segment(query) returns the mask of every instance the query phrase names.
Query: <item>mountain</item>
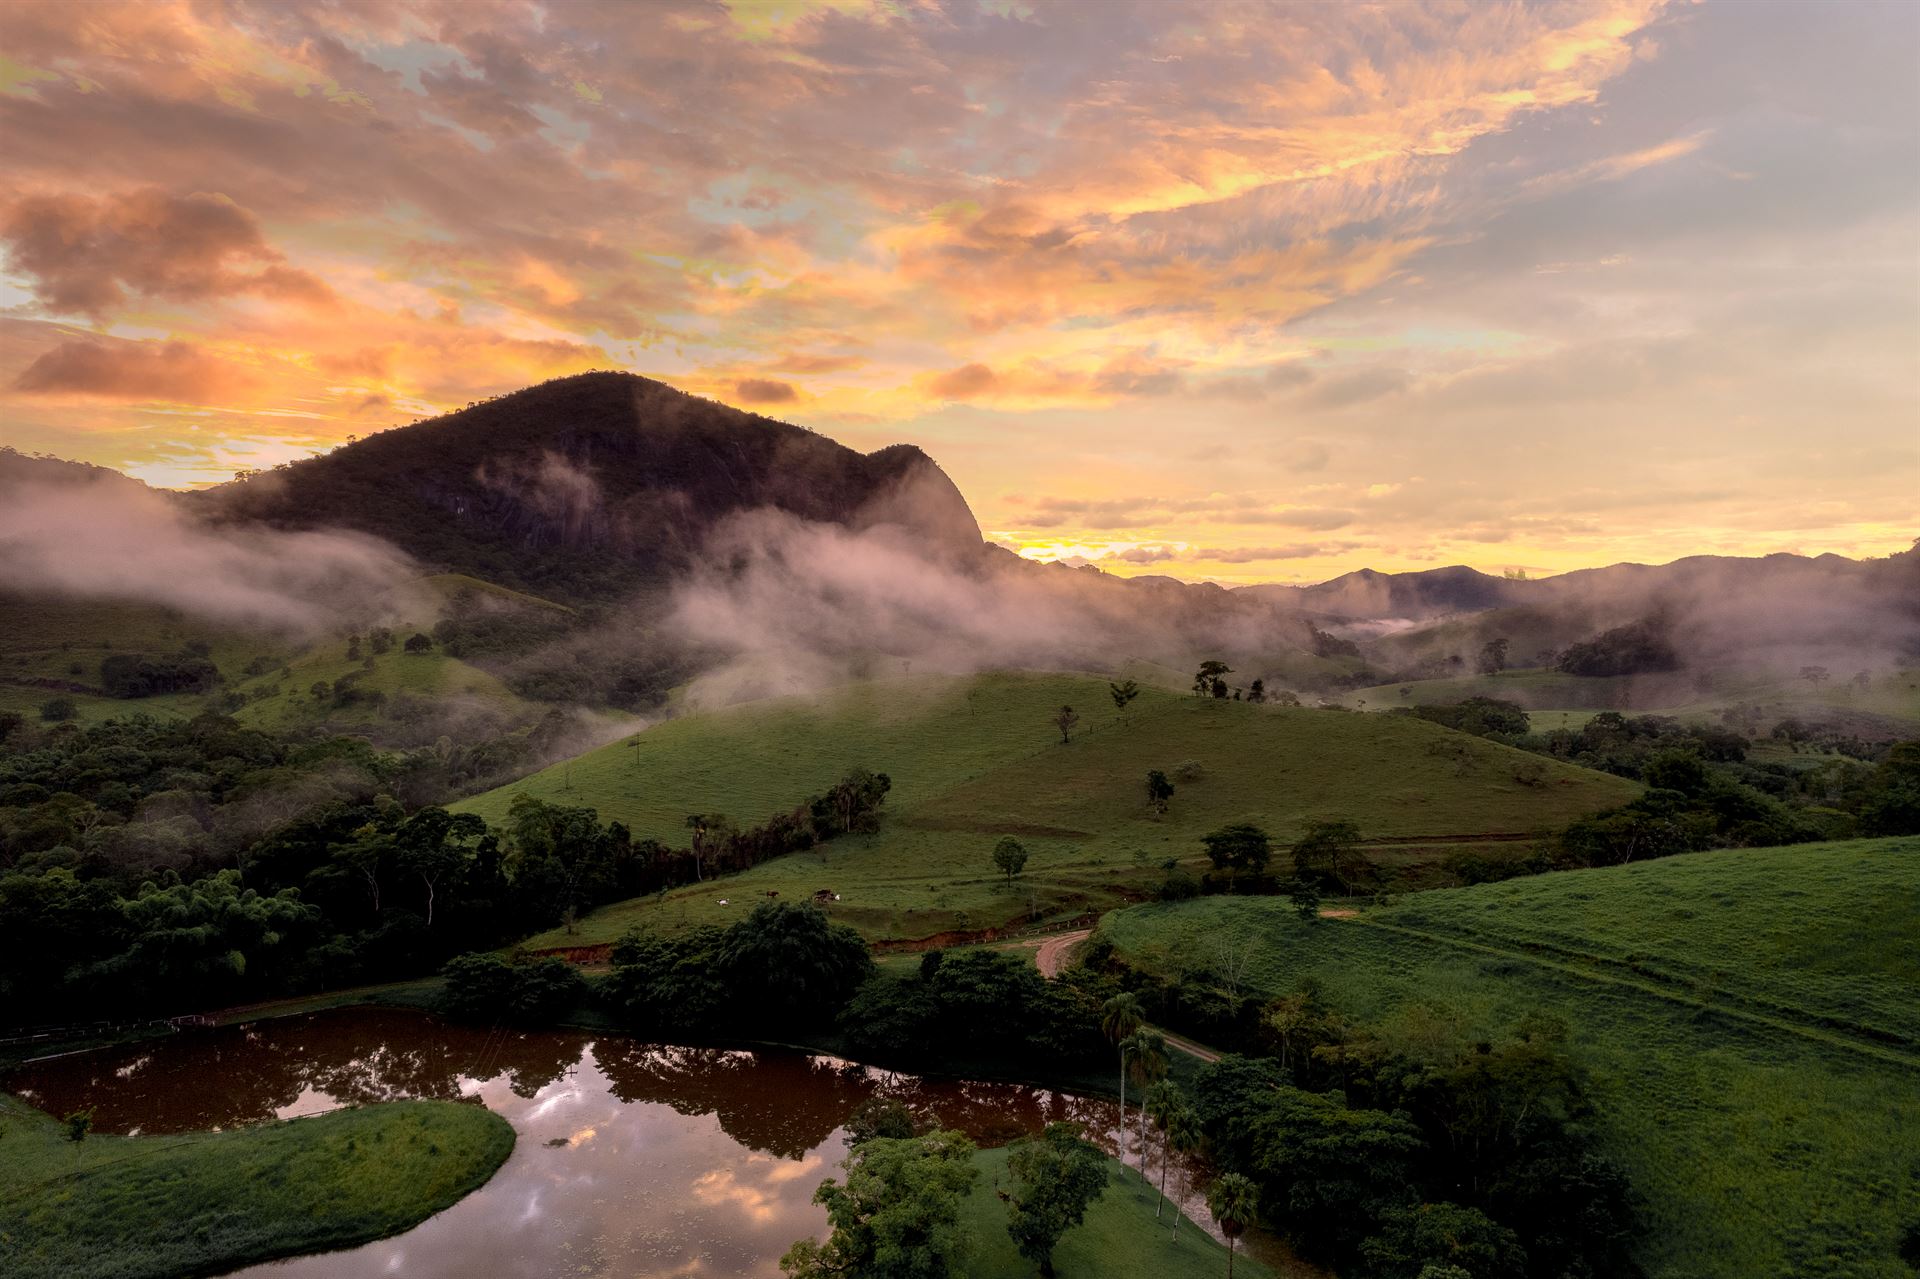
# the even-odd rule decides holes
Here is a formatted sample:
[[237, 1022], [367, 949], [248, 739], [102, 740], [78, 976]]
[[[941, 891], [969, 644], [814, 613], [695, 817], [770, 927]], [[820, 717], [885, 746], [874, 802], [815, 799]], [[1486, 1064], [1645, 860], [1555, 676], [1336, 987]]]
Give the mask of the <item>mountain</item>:
[[602, 371], [559, 379], [347, 444], [324, 454], [187, 496], [187, 503], [216, 521], [261, 523], [282, 528], [348, 528], [386, 539], [426, 564], [562, 599], [588, 600], [615, 589], [664, 583], [692, 561], [714, 528], [738, 512], [771, 508], [807, 520], [860, 528], [881, 522], [903, 525], [929, 544], [969, 553], [982, 545], [978, 524], [953, 481], [917, 447], [899, 444], [865, 455], [806, 429], [731, 408], [635, 375]]

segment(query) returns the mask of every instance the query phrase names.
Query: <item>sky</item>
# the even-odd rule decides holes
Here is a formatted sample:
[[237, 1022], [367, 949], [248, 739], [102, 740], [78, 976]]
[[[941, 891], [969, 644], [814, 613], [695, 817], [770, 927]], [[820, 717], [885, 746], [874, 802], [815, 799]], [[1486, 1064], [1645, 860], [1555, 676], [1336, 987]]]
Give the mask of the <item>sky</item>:
[[88, 3], [0, 5], [0, 444], [119, 467], [160, 486], [204, 485], [560, 374], [616, 367], [821, 431], [860, 449], [918, 443], [956, 479], [990, 537], [1031, 556], [1223, 582], [1320, 580], [1363, 566], [1396, 571], [1456, 563], [1530, 573], [1703, 553], [1889, 554], [1920, 531], [1920, 5], [1584, 2], [1383, 4], [834, 0], [818, 3]]

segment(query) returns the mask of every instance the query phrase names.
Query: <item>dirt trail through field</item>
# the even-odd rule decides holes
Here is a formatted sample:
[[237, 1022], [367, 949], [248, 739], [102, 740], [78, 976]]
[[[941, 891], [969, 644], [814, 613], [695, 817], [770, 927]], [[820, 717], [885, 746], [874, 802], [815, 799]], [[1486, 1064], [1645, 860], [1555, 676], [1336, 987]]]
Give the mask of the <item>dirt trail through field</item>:
[[1037, 967], [1044, 977], [1053, 978], [1065, 967], [1068, 954], [1072, 947], [1089, 936], [1092, 930], [1077, 930], [1049, 939], [1039, 945], [1035, 957]]

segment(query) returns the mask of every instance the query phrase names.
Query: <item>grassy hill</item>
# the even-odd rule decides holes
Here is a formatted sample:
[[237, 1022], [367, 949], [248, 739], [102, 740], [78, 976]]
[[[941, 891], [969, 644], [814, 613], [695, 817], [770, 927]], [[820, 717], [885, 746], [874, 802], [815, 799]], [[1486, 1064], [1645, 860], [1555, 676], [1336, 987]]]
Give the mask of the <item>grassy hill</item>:
[[[405, 654], [397, 643], [417, 627], [396, 625], [396, 644], [389, 652], [349, 661], [344, 635], [307, 640], [203, 622], [158, 605], [80, 600], [0, 597], [9, 624], [0, 630], [0, 708], [37, 717], [40, 705], [56, 697], [71, 699], [82, 725], [137, 714], [184, 717], [219, 708], [248, 726], [276, 732], [320, 727], [400, 739], [407, 731], [391, 719], [396, 702], [408, 695], [429, 704], [436, 717], [456, 710], [460, 724], [500, 727], [536, 720], [547, 708], [517, 696], [492, 673], [436, 650], [421, 654]], [[102, 661], [115, 654], [172, 655], [191, 645], [201, 645], [223, 680], [210, 694], [178, 693], [138, 698], [111, 698], [100, 691]], [[440, 573], [410, 584], [405, 604], [430, 613], [461, 591], [503, 607], [567, 613], [562, 606], [469, 577]], [[381, 694], [386, 701], [340, 705], [311, 696], [314, 683], [334, 684], [348, 676], [357, 689]], [[226, 699], [234, 693], [248, 700], [236, 706]]]
[[436, 1101], [406, 1101], [230, 1130], [159, 1136], [92, 1136], [77, 1145], [67, 1140], [60, 1122], [9, 1096], [0, 1097], [0, 1272], [16, 1279], [159, 1279], [165, 1276], [218, 1273], [268, 1259], [348, 1247], [401, 1232], [457, 1201], [490, 1178], [514, 1147], [514, 1132], [507, 1122], [483, 1107]]
[[[879, 835], [839, 839], [817, 852], [777, 859], [734, 878], [600, 910], [580, 923], [576, 934], [545, 934], [536, 945], [582, 945], [611, 940], [637, 922], [667, 928], [736, 918], [746, 899], [775, 891], [788, 898], [828, 887], [842, 895], [835, 912], [874, 938], [916, 937], [1118, 904], [1158, 885], [1169, 857], [1201, 867], [1200, 835], [1232, 820], [1255, 820], [1285, 841], [1313, 819], [1351, 817], [1366, 834], [1435, 849], [1493, 834], [1526, 834], [1633, 796], [1634, 783], [1538, 759], [1412, 719], [1207, 701], [1148, 687], [1121, 720], [1096, 677], [1024, 673], [870, 681], [820, 698], [758, 702], [676, 719], [456, 806], [498, 822], [517, 793], [594, 809], [643, 836], [683, 844], [685, 814], [722, 811], [745, 825], [795, 805], [858, 765], [889, 773], [895, 783]], [[1010, 833], [1032, 854], [1024, 875], [1009, 889], [992, 870], [990, 849]], [[1145, 810], [1144, 776], [1153, 767], [1181, 776], [1169, 813], [1157, 818]], [[1071, 744], [1062, 745], [1049, 717], [1064, 702], [1084, 715]]]
[[1907, 1277], [1912, 1270], [1896, 1256], [1901, 1235], [1920, 1215], [1920, 945], [1920, 837], [1695, 854], [1645, 863], [1418, 894], [1348, 919], [1298, 920], [1284, 900], [1219, 898], [1129, 909], [1107, 916], [1100, 928], [1136, 966], [1171, 971], [1218, 936], [1251, 939], [1258, 945], [1250, 985], [1277, 994], [1313, 978], [1336, 1007], [1390, 1028], [1439, 1018], [1469, 1035], [1501, 1031], [1532, 1011], [1552, 1014], [1570, 1026], [1569, 1048], [1590, 1074], [1608, 1145], [1645, 1197], [1650, 1230], [1640, 1257], [1652, 1277]]

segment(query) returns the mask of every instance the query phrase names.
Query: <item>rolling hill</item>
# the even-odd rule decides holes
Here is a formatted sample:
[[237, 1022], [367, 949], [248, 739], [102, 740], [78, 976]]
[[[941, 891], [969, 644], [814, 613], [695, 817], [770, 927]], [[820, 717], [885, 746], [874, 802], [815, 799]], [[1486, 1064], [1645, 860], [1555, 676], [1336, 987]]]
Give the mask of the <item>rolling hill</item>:
[[[1102, 907], [1138, 897], [1163, 881], [1168, 858], [1202, 869], [1200, 835], [1230, 821], [1255, 820], [1287, 842], [1311, 819], [1352, 817], [1366, 836], [1393, 840], [1373, 851], [1389, 873], [1433, 861], [1438, 851], [1494, 836], [1516, 840], [1633, 796], [1635, 783], [1547, 761], [1405, 717], [1372, 716], [1204, 700], [1148, 687], [1122, 719], [1110, 704], [1105, 680], [1075, 675], [997, 674], [967, 678], [926, 676], [859, 683], [820, 698], [749, 703], [675, 719], [456, 806], [498, 822], [518, 793], [594, 810], [643, 836], [683, 845], [686, 814], [722, 812], [747, 825], [794, 806], [857, 766], [887, 772], [894, 783], [879, 835], [848, 837], [713, 883], [602, 909], [579, 923], [576, 933], [544, 935], [534, 945], [589, 945], [612, 940], [635, 923], [670, 928], [736, 917], [740, 901], [769, 892], [802, 897], [826, 887], [841, 894], [833, 913], [877, 939], [914, 938]], [[992, 868], [990, 849], [1005, 834], [1024, 841], [1032, 857], [1021, 880], [1007, 887]], [[1156, 819], [1145, 808], [1144, 776], [1155, 767], [1177, 778], [1170, 812]], [[1066, 746], [1048, 720], [1062, 703], [1079, 707], [1084, 720]]]
[[1130, 964], [1171, 974], [1222, 938], [1253, 946], [1248, 985], [1278, 995], [1313, 980], [1333, 1007], [1398, 1035], [1439, 1024], [1470, 1039], [1505, 1032], [1528, 1014], [1546, 1013], [1568, 1026], [1568, 1051], [1587, 1072], [1607, 1150], [1625, 1166], [1642, 1197], [1649, 1229], [1637, 1252], [1653, 1279], [1843, 1276], [1906, 1279], [1901, 1238], [1920, 1215], [1920, 957], [1912, 930], [1920, 912], [1920, 837], [1714, 852], [1412, 895], [1348, 918], [1301, 921], [1283, 899], [1223, 898], [1135, 907], [1106, 916], [1100, 929]]

